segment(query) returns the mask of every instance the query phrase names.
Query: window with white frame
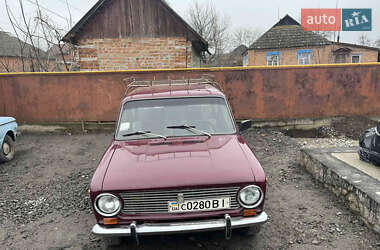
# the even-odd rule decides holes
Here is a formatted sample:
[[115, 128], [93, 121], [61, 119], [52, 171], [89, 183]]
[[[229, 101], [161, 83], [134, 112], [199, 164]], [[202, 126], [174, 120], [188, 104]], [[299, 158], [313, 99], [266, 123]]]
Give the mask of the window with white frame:
[[298, 53], [298, 64], [303, 65], [311, 64], [312, 52], [311, 50], [299, 50]]
[[278, 66], [279, 64], [279, 56], [277, 55], [272, 55], [268, 57], [267, 60], [267, 65], [270, 66]]
[[267, 65], [270, 66], [276, 66], [280, 65], [280, 52], [267, 52], [266, 55]]
[[298, 62], [300, 65], [304, 65], [311, 64], [311, 54], [309, 53], [302, 53], [300, 54], [299, 54], [298, 58]]
[[351, 58], [351, 62], [354, 63], [361, 63], [361, 55], [359, 54], [352, 54]]

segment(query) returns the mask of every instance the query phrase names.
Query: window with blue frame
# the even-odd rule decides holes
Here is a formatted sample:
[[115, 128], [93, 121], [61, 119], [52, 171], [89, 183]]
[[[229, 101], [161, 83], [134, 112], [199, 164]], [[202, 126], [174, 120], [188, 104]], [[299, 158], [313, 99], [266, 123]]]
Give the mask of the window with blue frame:
[[280, 65], [280, 52], [267, 52], [266, 55], [267, 65], [270, 66], [276, 66]]
[[297, 54], [298, 60], [298, 64], [303, 65], [311, 64], [312, 54], [312, 50], [299, 50]]

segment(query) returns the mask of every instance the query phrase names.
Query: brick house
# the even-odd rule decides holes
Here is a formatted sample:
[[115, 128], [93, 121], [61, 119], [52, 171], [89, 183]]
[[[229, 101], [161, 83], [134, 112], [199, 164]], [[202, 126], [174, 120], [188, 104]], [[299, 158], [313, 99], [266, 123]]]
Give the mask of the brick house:
[[0, 31], [0, 73], [13, 72], [31, 72], [46, 71], [50, 71], [54, 70], [54, 61], [50, 59], [48, 54], [44, 51], [29, 44], [21, 40], [14, 36], [10, 33], [4, 31]]
[[62, 45], [55, 45], [57, 44], [52, 45], [48, 51], [47, 52], [52, 59], [55, 60], [56, 67], [55, 71], [76, 71], [78, 67], [75, 62], [76, 61], [76, 51], [74, 47], [70, 44], [66, 43]]
[[340, 63], [353, 63], [378, 62], [379, 58], [379, 48], [365, 46], [346, 43], [333, 42], [314, 32], [310, 31], [304, 31], [298, 22], [288, 15], [287, 15], [276, 24], [253, 43], [243, 55], [243, 66], [253, 66], [266, 65], [270, 66], [283, 65], [327, 64]]
[[97, 2], [92, 8], [68, 33], [62, 40], [78, 46], [79, 64], [81, 71], [106, 70], [147, 69], [158, 68], [178, 68], [197, 67], [201, 66], [203, 54], [208, 51], [208, 43], [198, 34], [172, 9], [163, 0], [103, 0]]

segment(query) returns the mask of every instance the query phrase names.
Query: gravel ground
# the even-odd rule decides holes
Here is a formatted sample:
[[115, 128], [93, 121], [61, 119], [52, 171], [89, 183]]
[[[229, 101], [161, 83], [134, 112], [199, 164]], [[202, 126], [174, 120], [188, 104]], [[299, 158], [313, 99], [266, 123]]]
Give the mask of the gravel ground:
[[[0, 198], [0, 224], [0, 249], [137, 249], [130, 240], [125, 239], [120, 247], [113, 248], [107, 247], [103, 239], [90, 234], [90, 229], [95, 222], [89, 204], [87, 192], [90, 180], [98, 161], [110, 141], [111, 133], [103, 133], [79, 135], [46, 134], [25, 134], [19, 137], [16, 159], [10, 163], [0, 165], [0, 190], [2, 194]], [[368, 229], [357, 216], [353, 214], [329, 192], [318, 184], [302, 169], [296, 164], [300, 147], [314, 144], [318, 140], [327, 140], [326, 146], [332, 140], [345, 140], [345, 137], [339, 138], [332, 137], [319, 139], [303, 138], [293, 139], [276, 130], [269, 129], [249, 130], [244, 136], [256, 153], [269, 178], [268, 193], [265, 210], [271, 218], [259, 234], [246, 236], [234, 233], [232, 240], [225, 241], [222, 232], [165, 236], [144, 237], [140, 249], [291, 249], [380, 249], [380, 237]]]

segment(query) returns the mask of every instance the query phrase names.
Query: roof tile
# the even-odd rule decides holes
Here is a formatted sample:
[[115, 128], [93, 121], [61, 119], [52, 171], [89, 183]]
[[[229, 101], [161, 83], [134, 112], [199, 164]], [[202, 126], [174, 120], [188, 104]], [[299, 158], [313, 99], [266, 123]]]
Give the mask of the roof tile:
[[329, 40], [311, 31], [307, 31], [303, 30], [299, 23], [289, 16], [287, 15], [282, 19], [275, 25], [258, 39], [250, 46], [250, 49], [274, 49], [287, 48], [298, 47], [321, 46], [331, 44]]

